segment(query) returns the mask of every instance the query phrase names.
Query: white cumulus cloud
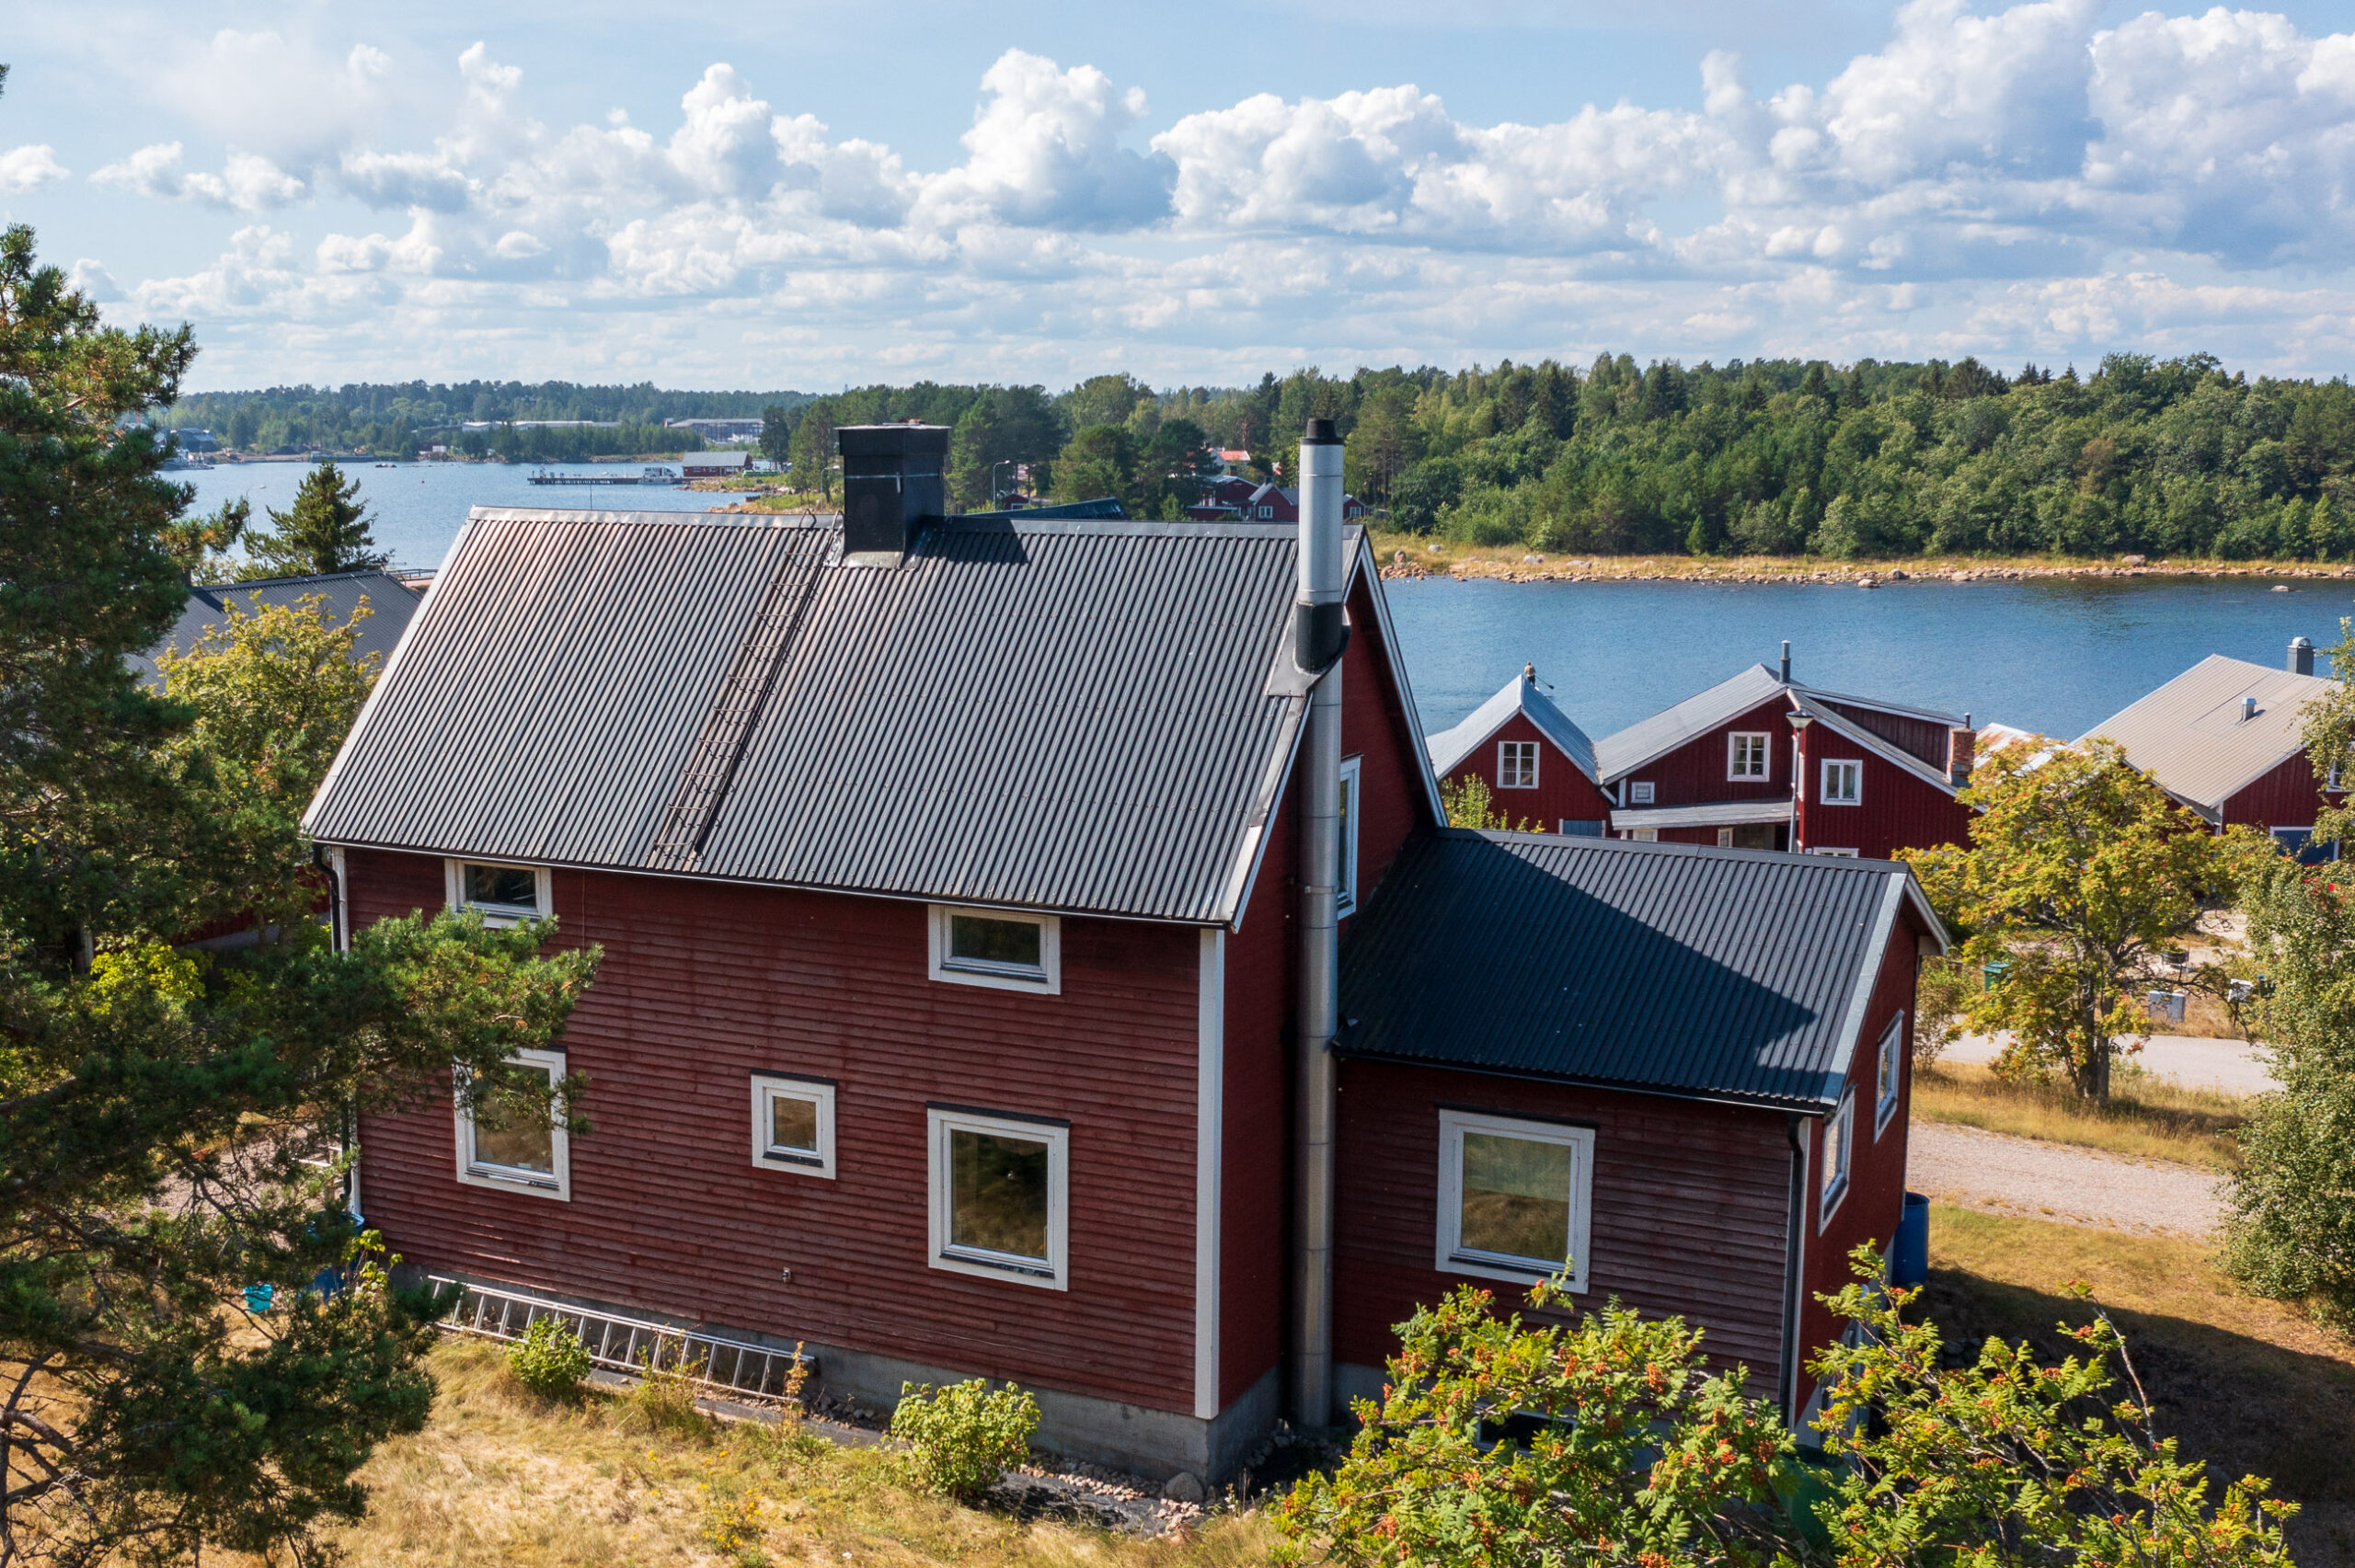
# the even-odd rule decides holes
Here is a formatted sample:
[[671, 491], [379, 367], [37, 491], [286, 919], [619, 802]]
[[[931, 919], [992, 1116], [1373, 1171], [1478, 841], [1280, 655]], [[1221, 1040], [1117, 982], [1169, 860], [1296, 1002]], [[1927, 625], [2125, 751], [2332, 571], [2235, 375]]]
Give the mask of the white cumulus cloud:
[[69, 172], [58, 162], [51, 144], [24, 144], [0, 153], [0, 194], [24, 194], [66, 178]]

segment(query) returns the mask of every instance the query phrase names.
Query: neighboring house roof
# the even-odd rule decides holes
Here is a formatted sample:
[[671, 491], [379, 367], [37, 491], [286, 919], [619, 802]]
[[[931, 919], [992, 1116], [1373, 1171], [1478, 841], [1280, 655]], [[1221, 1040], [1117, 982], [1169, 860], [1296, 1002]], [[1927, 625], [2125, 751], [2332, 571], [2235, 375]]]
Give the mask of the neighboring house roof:
[[[2105, 738], [2122, 746], [2132, 764], [2152, 773], [2168, 793], [2212, 822], [2220, 820], [2224, 801], [2303, 750], [2300, 732], [2304, 706], [2331, 688], [2330, 680], [2214, 655], [2088, 730], [2079, 740]], [[2243, 701], [2257, 698], [2256, 716], [2243, 719]]]
[[1446, 830], [1418, 841], [1399, 856], [1354, 922], [1340, 964], [1344, 1054], [1778, 1105], [1836, 1104], [1901, 907], [1908, 901], [1941, 944], [1946, 936], [1906, 867], [1895, 864], [1694, 846]]
[[331, 624], [342, 625], [364, 598], [371, 614], [361, 622], [354, 637], [354, 657], [364, 659], [373, 654], [387, 661], [419, 606], [419, 595], [397, 578], [381, 571], [363, 571], [278, 578], [190, 588], [181, 616], [161, 642], [130, 661], [142, 681], [159, 685], [162, 677], [155, 660], [167, 649], [185, 654], [200, 642], [207, 630], [228, 623], [230, 607], [249, 615], [258, 607], [295, 607], [306, 597], [317, 596], [322, 613]]
[[[1959, 787], [1946, 771], [1932, 766], [1905, 749], [1876, 734], [1828, 705], [1823, 694], [1796, 685], [1789, 690], [1796, 708], [1811, 715], [1815, 721], [1860, 748], [1871, 751], [1896, 767], [1948, 794], [1956, 794]], [[1839, 701], [1854, 704], [1859, 700], [1843, 697]]]
[[1527, 718], [1548, 740], [1591, 779], [1597, 775], [1593, 744], [1580, 728], [1537, 688], [1533, 670], [1527, 668], [1455, 727], [1426, 738], [1434, 773], [1444, 777], [1516, 714]]
[[[931, 899], [1210, 923], [1237, 920], [1297, 743], [1309, 688], [1292, 662], [1297, 534], [1292, 527], [1010, 516], [929, 525], [899, 569], [845, 567], [833, 520], [477, 509], [308, 812], [305, 829], [322, 841]], [[1356, 579], [1373, 597], [1409, 726], [1415, 721], [1377, 574], [1356, 530], [1345, 535]], [[672, 836], [683, 812], [704, 812], [697, 835]], [[1440, 820], [1435, 782], [1425, 776], [1430, 820]]]
[[1615, 830], [1703, 828], [1789, 822], [1793, 815], [1793, 799], [1786, 795], [1756, 799], [1716, 802], [1672, 807], [1614, 808], [1610, 812], [1610, 826]]
[[1826, 691], [1785, 681], [1761, 663], [1594, 743], [1600, 782], [1608, 785], [1768, 702], [1784, 699], [1802, 707], [1848, 737], [1930, 780], [1944, 783], [1945, 773], [1824, 705], [1838, 703], [1956, 727], [1962, 722], [1959, 715]]

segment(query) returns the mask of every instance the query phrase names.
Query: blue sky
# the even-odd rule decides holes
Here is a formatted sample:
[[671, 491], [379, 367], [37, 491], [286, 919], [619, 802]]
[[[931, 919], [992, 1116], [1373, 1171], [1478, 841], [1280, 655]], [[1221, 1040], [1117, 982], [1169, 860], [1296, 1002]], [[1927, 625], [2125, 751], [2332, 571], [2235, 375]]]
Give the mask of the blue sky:
[[2093, 361], [2107, 350], [2211, 351], [2254, 370], [2336, 375], [2355, 359], [2355, 40], [2346, 6], [2145, 10], [2099, 0], [1537, 4], [1533, 0], [1298, 0], [1246, 6], [811, 3], [673, 13], [637, 4], [123, 6], [15, 0], [0, 30], [0, 203], [120, 319], [192, 320], [204, 348], [195, 385], [485, 375], [815, 388], [879, 379], [1068, 381], [1120, 367], [1156, 383], [1228, 383], [1301, 364], [1465, 363], [1616, 350], [1691, 360], [1770, 354]]

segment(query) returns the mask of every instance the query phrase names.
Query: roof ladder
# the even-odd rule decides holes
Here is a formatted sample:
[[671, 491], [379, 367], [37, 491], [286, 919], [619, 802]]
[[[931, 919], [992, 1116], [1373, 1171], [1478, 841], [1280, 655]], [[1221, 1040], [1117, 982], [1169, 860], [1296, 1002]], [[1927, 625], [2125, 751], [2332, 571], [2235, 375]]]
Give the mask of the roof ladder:
[[733, 654], [712, 706], [698, 733], [645, 864], [649, 870], [685, 871], [694, 869], [739, 764], [755, 722], [821, 575], [810, 569], [796, 583], [797, 552], [787, 542], [760, 609]]

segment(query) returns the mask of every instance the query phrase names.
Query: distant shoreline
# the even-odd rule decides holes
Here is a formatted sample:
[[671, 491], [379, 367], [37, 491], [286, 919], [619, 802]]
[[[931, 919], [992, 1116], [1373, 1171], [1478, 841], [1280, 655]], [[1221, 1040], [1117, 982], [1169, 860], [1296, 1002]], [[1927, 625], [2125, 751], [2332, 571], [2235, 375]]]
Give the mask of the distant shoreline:
[[1741, 584], [1820, 584], [1877, 588], [1919, 582], [1982, 582], [2065, 579], [2269, 578], [2283, 581], [2355, 579], [2355, 563], [2144, 560], [2060, 560], [2032, 557], [1964, 557], [1842, 561], [1808, 557], [1584, 556], [1529, 551], [1524, 548], [1486, 549], [1445, 544], [1434, 554], [1428, 539], [1376, 533], [1373, 538], [1384, 578], [1423, 578], [1524, 582], [1671, 580]]

